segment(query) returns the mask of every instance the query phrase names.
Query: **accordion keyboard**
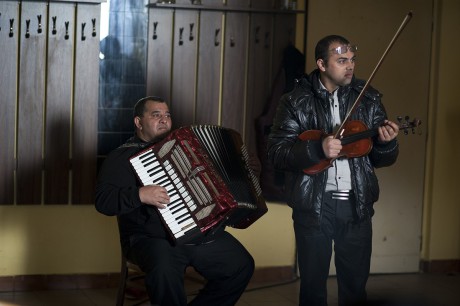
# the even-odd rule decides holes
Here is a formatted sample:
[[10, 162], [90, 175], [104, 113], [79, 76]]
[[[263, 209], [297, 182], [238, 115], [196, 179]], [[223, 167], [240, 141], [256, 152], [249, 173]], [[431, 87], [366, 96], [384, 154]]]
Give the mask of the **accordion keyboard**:
[[166, 208], [158, 210], [176, 240], [178, 240], [188, 232], [198, 228], [198, 226], [189, 212], [189, 208], [192, 212], [197, 207], [193, 199], [188, 193], [175, 170], [168, 161], [161, 165], [156, 155], [153, 151], [150, 150], [130, 160], [144, 186], [153, 184], [163, 186], [167, 191], [170, 198], [170, 202]]

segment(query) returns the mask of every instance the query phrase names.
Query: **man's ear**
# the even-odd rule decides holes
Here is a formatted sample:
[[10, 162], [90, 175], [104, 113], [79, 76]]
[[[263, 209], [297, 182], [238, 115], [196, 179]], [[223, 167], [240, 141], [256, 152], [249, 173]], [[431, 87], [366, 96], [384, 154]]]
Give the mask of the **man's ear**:
[[141, 130], [142, 128], [142, 124], [141, 126], [140, 120], [141, 120], [139, 116], [135, 116], [137, 117], [134, 117], [134, 123], [137, 129]]
[[324, 72], [326, 68], [325, 65], [325, 63], [323, 59], [319, 59], [315, 62], [317, 63], [317, 67], [322, 71]]

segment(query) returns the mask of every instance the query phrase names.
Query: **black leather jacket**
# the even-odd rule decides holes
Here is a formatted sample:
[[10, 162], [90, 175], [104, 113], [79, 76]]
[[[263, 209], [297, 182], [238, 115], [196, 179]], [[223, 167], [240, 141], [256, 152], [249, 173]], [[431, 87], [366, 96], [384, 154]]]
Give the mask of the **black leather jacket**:
[[[295, 88], [281, 98], [268, 141], [268, 157], [275, 167], [286, 172], [285, 189], [287, 196], [288, 205], [292, 207], [294, 212], [301, 212], [307, 215], [310, 222], [319, 222], [321, 215], [321, 205], [327, 178], [327, 170], [314, 175], [307, 175], [302, 170], [310, 167], [325, 159], [321, 139], [315, 140], [301, 140], [297, 137], [303, 132], [309, 130], [319, 130], [326, 134], [331, 134], [333, 125], [327, 90], [321, 89], [319, 81], [319, 71], [315, 70], [309, 75], [298, 80]], [[349, 159], [352, 178], [352, 188], [355, 194], [357, 203], [356, 212], [360, 219], [370, 218], [374, 214], [373, 203], [377, 201], [379, 196], [379, 187], [374, 168], [388, 166], [396, 161], [399, 150], [397, 140], [383, 144], [378, 142], [375, 135], [371, 151], [366, 156]], [[387, 117], [384, 107], [381, 102], [381, 93], [369, 86], [351, 117], [352, 120], [360, 120], [370, 129], [377, 127], [382, 124]], [[338, 95], [342, 121], [365, 85], [364, 81], [353, 78], [351, 84], [338, 89]]]

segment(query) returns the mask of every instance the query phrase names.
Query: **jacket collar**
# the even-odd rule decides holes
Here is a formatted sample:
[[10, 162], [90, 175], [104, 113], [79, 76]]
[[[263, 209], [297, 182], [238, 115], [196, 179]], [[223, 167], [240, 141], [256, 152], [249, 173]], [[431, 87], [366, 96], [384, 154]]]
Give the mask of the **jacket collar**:
[[119, 147], [119, 148], [132, 147], [144, 148], [150, 145], [152, 145], [155, 143], [151, 142], [146, 142], [141, 139], [135, 134], [133, 136], [129, 138], [126, 142]]
[[[319, 69], [315, 69], [315, 70], [311, 72], [308, 76], [309, 82], [310, 82], [312, 86], [312, 90], [315, 95], [320, 98], [327, 101], [328, 96], [329, 94], [327, 90], [323, 88], [322, 88], [319, 77], [320, 77], [320, 73]], [[355, 76], [353, 75], [351, 83], [348, 85], [339, 87], [338, 90], [338, 96], [340, 97], [344, 95], [345, 93], [349, 92], [351, 88], [355, 87]]]

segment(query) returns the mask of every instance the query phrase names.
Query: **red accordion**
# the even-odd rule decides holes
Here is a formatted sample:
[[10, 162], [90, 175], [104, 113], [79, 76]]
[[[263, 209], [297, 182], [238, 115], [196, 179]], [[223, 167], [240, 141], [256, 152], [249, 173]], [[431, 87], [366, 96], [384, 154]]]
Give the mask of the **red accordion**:
[[143, 185], [159, 185], [166, 188], [170, 197], [170, 202], [166, 209], [158, 209], [161, 217], [173, 240], [178, 244], [183, 244], [191, 241], [218, 226], [226, 225], [244, 230], [268, 211], [258, 180], [249, 166], [249, 158], [248, 153], [239, 133], [231, 129], [209, 125], [198, 125], [180, 128], [170, 133], [166, 138], [131, 157], [130, 161], [138, 177]]

